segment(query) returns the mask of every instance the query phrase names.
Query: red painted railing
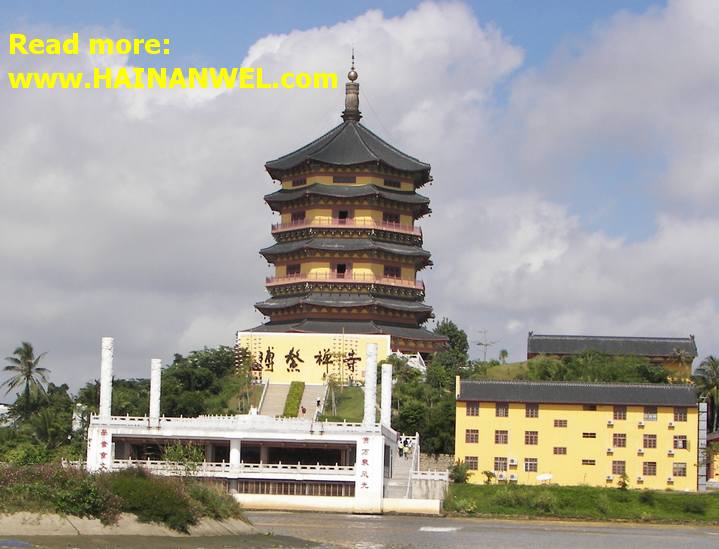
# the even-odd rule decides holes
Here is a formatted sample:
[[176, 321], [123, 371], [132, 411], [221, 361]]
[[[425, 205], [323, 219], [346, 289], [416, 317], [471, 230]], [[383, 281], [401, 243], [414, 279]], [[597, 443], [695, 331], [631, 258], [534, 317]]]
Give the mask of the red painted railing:
[[309, 273], [277, 277], [266, 277], [266, 287], [296, 283], [313, 282], [347, 283], [370, 284], [377, 284], [395, 286], [407, 287], [420, 290], [424, 290], [424, 282], [417, 280], [406, 280], [398, 278], [388, 277], [377, 277], [370, 274], [348, 273], [344, 275], [340, 275], [336, 273]]
[[278, 223], [272, 225], [272, 233], [276, 233], [303, 228], [340, 228], [344, 227], [359, 228], [369, 228], [386, 230], [422, 236], [422, 231], [420, 227], [416, 227], [412, 225], [404, 225], [399, 223], [385, 222], [377, 222], [371, 219], [332, 219], [321, 218], [317, 219], [293, 221], [288, 223]]

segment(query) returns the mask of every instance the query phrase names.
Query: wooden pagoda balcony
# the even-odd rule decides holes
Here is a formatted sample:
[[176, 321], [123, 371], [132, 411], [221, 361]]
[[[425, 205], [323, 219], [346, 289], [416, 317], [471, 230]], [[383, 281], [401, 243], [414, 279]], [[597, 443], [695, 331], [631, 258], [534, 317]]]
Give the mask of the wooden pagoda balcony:
[[308, 228], [347, 228], [374, 229], [385, 230], [418, 236], [422, 237], [422, 228], [417, 226], [388, 222], [377, 222], [371, 219], [314, 219], [310, 220], [303, 220], [286, 223], [278, 223], [272, 225], [272, 234], [294, 230]]
[[342, 283], [375, 284], [403, 287], [420, 290], [424, 291], [424, 282], [417, 280], [408, 280], [391, 277], [378, 277], [368, 274], [349, 273], [342, 275], [335, 273], [308, 273], [306, 274], [301, 274], [285, 276], [266, 277], [266, 286], [271, 287], [289, 284], [321, 282], [344, 284]]

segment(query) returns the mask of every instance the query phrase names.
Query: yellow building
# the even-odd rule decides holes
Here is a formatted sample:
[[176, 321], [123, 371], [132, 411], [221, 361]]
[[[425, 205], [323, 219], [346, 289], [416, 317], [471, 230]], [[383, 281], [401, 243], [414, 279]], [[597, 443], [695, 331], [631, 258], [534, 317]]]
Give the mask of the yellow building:
[[467, 463], [472, 471], [469, 482], [482, 483], [485, 479], [484, 471], [494, 472], [497, 481], [530, 484], [586, 485], [616, 487], [625, 472], [630, 488], [664, 489], [691, 491], [705, 488], [707, 468], [697, 459], [706, 443], [706, 404], [698, 404], [695, 389], [689, 385], [652, 385], [541, 382], [458, 381], [457, 385], [455, 458]]

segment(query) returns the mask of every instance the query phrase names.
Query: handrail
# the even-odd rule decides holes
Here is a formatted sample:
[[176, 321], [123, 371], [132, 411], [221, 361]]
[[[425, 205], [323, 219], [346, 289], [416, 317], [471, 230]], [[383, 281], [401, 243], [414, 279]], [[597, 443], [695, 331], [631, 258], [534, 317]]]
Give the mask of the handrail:
[[271, 380], [267, 379], [264, 385], [263, 391], [258, 406], [257, 410], [260, 415], [261, 413], [263, 404], [269, 387], [270, 381]]
[[422, 236], [422, 228], [417, 226], [384, 221], [378, 222], [373, 219], [365, 219], [363, 218], [339, 220], [341, 219], [314, 218], [309, 220], [292, 221], [285, 223], [277, 223], [272, 225], [272, 233], [276, 233], [303, 228], [314, 228], [318, 227], [339, 228], [347, 227], [356, 228], [366, 228], [387, 230]]
[[399, 278], [389, 277], [378, 277], [372, 274], [358, 273], [349, 273], [345, 275], [339, 275], [336, 273], [307, 273], [303, 274], [280, 276], [266, 277], [266, 286], [271, 286], [296, 283], [322, 281], [336, 283], [364, 283], [408, 287], [421, 290], [424, 290], [424, 283], [419, 280], [407, 280]]

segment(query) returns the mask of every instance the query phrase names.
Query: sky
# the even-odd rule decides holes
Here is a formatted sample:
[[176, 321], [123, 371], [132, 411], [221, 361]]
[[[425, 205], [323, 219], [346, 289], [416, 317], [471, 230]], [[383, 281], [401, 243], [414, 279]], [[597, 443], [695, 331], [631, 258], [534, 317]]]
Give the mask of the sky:
[[[433, 214], [420, 222], [435, 266], [421, 273], [437, 318], [449, 317], [467, 331], [476, 357], [482, 329], [493, 342], [488, 357], [506, 348], [512, 361], [525, 357], [527, 332], [648, 336], [696, 336], [700, 357], [719, 352], [717, 285], [719, 224], [716, 213], [719, 202], [719, 3], [710, 0], [576, 2], [484, 1], [480, 2], [202, 2], [3, 2], [0, 6], [0, 256], [0, 352], [8, 356], [21, 341], [32, 341], [54, 380], [76, 388], [99, 375], [99, 338], [115, 336], [116, 376], [147, 377], [152, 356], [171, 362], [173, 354], [233, 342], [235, 332], [263, 322], [252, 304], [265, 298], [264, 277], [272, 272], [257, 250], [271, 244], [270, 225], [277, 220], [261, 198], [276, 189], [262, 165], [320, 136], [339, 122], [350, 49], [356, 48], [363, 123], [402, 150], [432, 164], [434, 183], [421, 191], [432, 199]], [[92, 70], [90, 56], [9, 57], [5, 47], [10, 32], [50, 35], [170, 37], [173, 55], [161, 58], [116, 56], [115, 66], [262, 66], [267, 73], [315, 70], [338, 72], [342, 81], [336, 90], [10, 90], [6, 70]]]

